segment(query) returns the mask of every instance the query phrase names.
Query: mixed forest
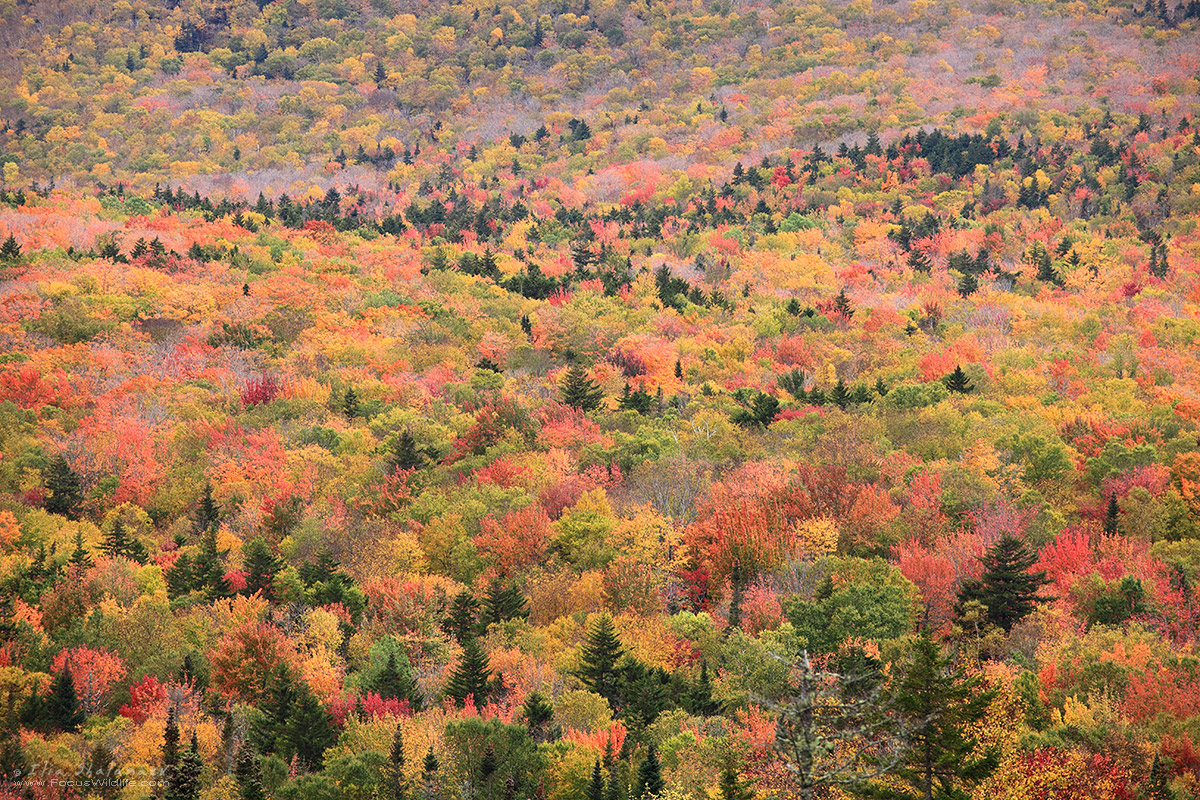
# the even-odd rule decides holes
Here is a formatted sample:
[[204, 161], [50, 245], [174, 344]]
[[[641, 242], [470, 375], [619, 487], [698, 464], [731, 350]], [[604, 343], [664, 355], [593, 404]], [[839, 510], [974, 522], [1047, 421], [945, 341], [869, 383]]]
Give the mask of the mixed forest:
[[796, 800], [844, 798], [1185, 800], [1200, 797], [1200, 10], [1198, 0], [184, 0], [0, 0], [0, 797], [189, 800]]

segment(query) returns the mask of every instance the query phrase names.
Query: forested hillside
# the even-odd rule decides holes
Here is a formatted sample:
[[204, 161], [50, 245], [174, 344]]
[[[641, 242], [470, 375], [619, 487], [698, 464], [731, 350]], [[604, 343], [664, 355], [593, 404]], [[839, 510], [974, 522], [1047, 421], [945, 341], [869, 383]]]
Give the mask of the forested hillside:
[[998, 0], [473, 3], [453, 0], [0, 0], [0, 774], [0, 798], [120, 797], [129, 800], [802, 800], [847, 797], [1186, 800], [1200, 791], [1200, 1]]

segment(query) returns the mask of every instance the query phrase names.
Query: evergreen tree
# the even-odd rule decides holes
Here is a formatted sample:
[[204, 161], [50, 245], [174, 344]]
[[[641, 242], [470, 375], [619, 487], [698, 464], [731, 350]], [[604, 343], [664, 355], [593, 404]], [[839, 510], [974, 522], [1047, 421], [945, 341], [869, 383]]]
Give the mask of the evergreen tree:
[[956, 800], [969, 796], [967, 789], [988, 777], [997, 767], [997, 754], [990, 749], [980, 756], [975, 755], [977, 743], [969, 732], [984, 716], [996, 693], [982, 688], [979, 676], [968, 677], [952, 666], [952, 658], [943, 655], [927, 631], [917, 637], [909, 660], [900, 673], [894, 701], [901, 721], [910, 730], [898, 764], [892, 769], [887, 783], [873, 783], [867, 795], [883, 800]]
[[219, 521], [220, 513], [220, 508], [213, 497], [211, 484], [206, 484], [199, 505], [195, 521], [195, 530], [197, 534], [202, 534], [207, 531]]
[[978, 280], [973, 274], [967, 273], [962, 276], [959, 281], [957, 287], [958, 292], [963, 298], [968, 297], [977, 291], [979, 285]]
[[832, 403], [844, 410], [851, 404], [851, 395], [843, 380], [839, 378], [830, 393], [829, 398]]
[[176, 559], [174, 564], [165, 572], [166, 586], [169, 598], [174, 599], [187, 594], [191, 591], [195, 581], [192, 567], [191, 558], [187, 553], [182, 553]]
[[289, 720], [292, 708], [298, 694], [294, 678], [285, 664], [279, 664], [267, 679], [265, 696], [258, 704], [258, 708], [263, 714], [253, 722], [248, 735], [248, 740], [260, 753], [271, 754], [282, 748], [283, 731]]
[[525, 721], [531, 736], [536, 741], [546, 741], [549, 737], [549, 728], [553, 718], [553, 708], [541, 693], [535, 691], [528, 694], [522, 707], [521, 716]]
[[674, 375], [676, 379], [683, 380], [684, 375], [680, 359], [676, 359], [674, 367]]
[[290, 760], [293, 756], [304, 768], [315, 771], [320, 769], [325, 751], [334, 744], [337, 738], [337, 732], [332, 715], [309, 690], [306, 684], [298, 683], [295, 699], [291, 706], [288, 719], [282, 731], [282, 753]]
[[104, 536], [100, 550], [109, 557], [117, 557], [127, 555], [130, 545], [123, 523], [119, 517], [114, 520], [110, 529]]
[[741, 607], [744, 600], [744, 595], [747, 581], [743, 570], [739, 561], [735, 561], [731, 569], [730, 578], [731, 589], [730, 606], [727, 631], [737, 630], [741, 628]]
[[473, 638], [482, 632], [478, 619], [479, 605], [469, 590], [465, 589], [456, 595], [452, 603], [450, 612], [444, 624], [445, 629], [453, 635], [460, 644], [464, 644], [467, 640]]
[[389, 651], [388, 656], [383, 668], [373, 682], [371, 688], [383, 698], [392, 698], [402, 700], [407, 700], [412, 708], [417, 708], [417, 687], [408, 669], [401, 669], [394, 651]]
[[180, 731], [178, 725], [178, 707], [173, 705], [169, 708], [165, 727], [161, 761], [162, 767], [163, 799], [168, 800], [174, 797], [179, 780], [180, 758], [179, 746], [180, 738]]
[[604, 800], [605, 796], [605, 784], [601, 768], [600, 759], [595, 759], [589, 783], [585, 791], [584, 800]]
[[1025, 542], [1011, 535], [1005, 535], [992, 545], [980, 559], [984, 569], [980, 578], [965, 580], [959, 595], [960, 606], [971, 601], [978, 601], [986, 607], [988, 621], [1007, 632], [1017, 622], [1033, 610], [1037, 591], [1048, 582], [1044, 572], [1030, 573], [1030, 568], [1036, 563], [1038, 556]]
[[343, 414], [348, 421], [352, 421], [360, 415], [360, 404], [357, 394], [352, 386], [347, 388], [344, 397], [342, 408]]
[[843, 288], [836, 297], [834, 304], [835, 310], [848, 319], [852, 318], [855, 312]]
[[438, 780], [437, 776], [440, 768], [439, 762], [433, 750], [432, 746], [430, 746], [424, 759], [422, 766], [423, 780], [426, 800], [432, 800], [438, 795]]
[[410, 430], [406, 429], [399, 433], [393, 447], [390, 462], [393, 470], [403, 470], [418, 469], [425, 465], [425, 456], [418, 450], [415, 439]]
[[1110, 535], [1116, 535], [1119, 531], [1119, 520], [1120, 508], [1114, 491], [1109, 497], [1103, 524], [1103, 532]]
[[949, 391], [962, 394], [969, 393], [975, 389], [973, 385], [960, 365], [959, 365], [947, 376], [943, 380], [944, 384]]
[[234, 773], [239, 789], [239, 800], [266, 800], [265, 794], [262, 784], [260, 767], [257, 759], [252, 749], [244, 745], [239, 754]]
[[491, 675], [488, 658], [476, 638], [472, 638], [463, 643], [463, 651], [457, 665], [446, 686], [445, 695], [453, 700], [460, 707], [464, 706], [468, 696], [472, 696], [477, 707], [483, 706], [487, 702]]
[[707, 665], [707, 660], [702, 660], [700, 674], [696, 682], [691, 686], [685, 699], [685, 706], [690, 713], [699, 716], [714, 716], [720, 712], [720, 704], [712, 698], [712, 687]]
[[587, 374], [581, 365], [574, 365], [567, 371], [561, 392], [562, 401], [566, 404], [586, 412], [592, 411], [598, 407], [603, 397], [603, 391]]
[[617, 667], [625, 652], [616, 633], [611, 617], [604, 613], [586, 636], [581, 646], [580, 657], [580, 666], [576, 674], [587, 688], [613, 703], [618, 696], [620, 675]]
[[250, 595], [260, 591], [265, 599], [272, 600], [274, 580], [282, 565], [281, 561], [272, 551], [269, 545], [263, 537], [259, 536], [246, 543], [243, 549], [243, 565], [246, 572], [246, 585], [244, 593]]
[[49, 693], [42, 706], [42, 710], [49, 725], [65, 732], [73, 732], [84, 722], [85, 716], [78, 698], [69, 662], [65, 662], [62, 668], [51, 684]]
[[232, 588], [225, 573], [224, 556], [226, 551], [218, 551], [217, 530], [213, 525], [201, 537], [199, 551], [193, 563], [193, 587], [199, 590], [204, 590], [209, 599], [229, 597], [232, 593]]
[[486, 622], [490, 624], [497, 624], [511, 619], [528, 617], [528, 612], [524, 596], [516, 586], [507, 584], [503, 579], [498, 577], [493, 579], [489, 585], [488, 592], [484, 600], [484, 611]]
[[82, 500], [79, 476], [73, 471], [64, 457], [58, 456], [51, 462], [45, 482], [45, 486], [49, 493], [45, 501], [45, 508], [48, 512], [62, 515], [70, 519], [77, 519]]
[[21, 248], [14, 235], [10, 234], [0, 246], [0, 260], [11, 261], [15, 261], [19, 259], [21, 255]]
[[180, 760], [177, 775], [177, 779], [169, 792], [165, 795], [165, 800], [198, 800], [201, 788], [200, 780], [204, 763], [199, 752], [197, 734], [193, 731], [189, 747]]
[[638, 768], [637, 779], [633, 797], [637, 800], [644, 798], [648, 795], [655, 796], [660, 795], [666, 786], [661, 773], [661, 765], [655, 746], [650, 745], [644, 758]]
[[754, 793], [741, 777], [735, 756], [730, 752], [723, 760], [719, 784], [719, 794], [720, 800], [752, 800]]
[[74, 567], [83, 570], [90, 568], [93, 564], [93, 559], [89, 551], [85, 547], [82, 536], [82, 530], [77, 528], [75, 538], [75, 547], [69, 562]]
[[389, 800], [408, 800], [408, 786], [404, 772], [405, 760], [402, 724], [397, 723], [389, 758], [388, 789]]

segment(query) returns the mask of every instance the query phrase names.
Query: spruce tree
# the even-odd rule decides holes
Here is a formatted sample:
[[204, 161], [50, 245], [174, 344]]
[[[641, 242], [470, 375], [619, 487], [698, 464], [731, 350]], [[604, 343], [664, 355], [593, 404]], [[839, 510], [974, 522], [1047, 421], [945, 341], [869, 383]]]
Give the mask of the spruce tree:
[[406, 429], [399, 433], [393, 447], [390, 462], [392, 470], [403, 470], [418, 469], [425, 465], [425, 456], [417, 448], [415, 439], [410, 430]]
[[282, 752], [289, 760], [293, 757], [306, 769], [315, 771], [320, 769], [325, 751], [337, 740], [337, 732], [332, 715], [311, 692], [305, 683], [297, 683], [297, 697], [292, 704], [289, 717], [282, 731]]
[[344, 397], [342, 408], [343, 414], [348, 421], [352, 421], [361, 414], [360, 403], [357, 394], [352, 386], [347, 388]]
[[997, 755], [993, 749], [976, 756], [977, 743], [969, 731], [982, 720], [997, 692], [983, 689], [979, 676], [967, 677], [952, 665], [952, 658], [943, 655], [927, 631], [916, 637], [909, 660], [900, 673], [894, 700], [900, 721], [908, 730], [900, 761], [890, 772], [887, 782], [872, 784], [868, 796], [885, 800], [958, 800], [968, 796], [970, 787], [987, 778], [997, 767]]
[[0, 246], [0, 259], [8, 261], [15, 261], [19, 259], [21, 255], [21, 248], [14, 235], [10, 234]]
[[189, 747], [180, 760], [177, 775], [177, 780], [165, 796], [165, 800], [198, 800], [201, 788], [200, 779], [204, 764], [199, 752], [197, 733], [193, 731]]
[[836, 297], [834, 303], [834, 309], [848, 320], [852, 318], [855, 312], [843, 288]]
[[213, 497], [211, 484], [206, 484], [199, 505], [195, 521], [195, 530], [197, 534], [203, 534], [216, 524], [219, 520], [220, 514], [220, 508]]
[[51, 684], [50, 691], [42, 706], [45, 719], [53, 727], [66, 732], [73, 732], [86, 720], [77, 695], [69, 660], [63, 666]]
[[729, 752], [723, 760], [719, 783], [719, 794], [720, 800], [752, 800], [754, 793], [741, 777], [734, 754]]
[[179, 780], [180, 754], [179, 750], [180, 732], [178, 725], [178, 707], [173, 705], [169, 708], [165, 727], [161, 761], [162, 767], [163, 798], [166, 800], [173, 797]]
[[594, 762], [589, 783], [585, 791], [584, 800], [604, 800], [605, 796], [605, 784], [601, 768], [600, 760], [597, 758]]
[[405, 759], [402, 724], [397, 723], [389, 758], [388, 777], [388, 795], [391, 800], [408, 800], [408, 786], [404, 771]]
[[655, 747], [650, 745], [644, 758], [638, 768], [637, 779], [633, 796], [635, 800], [639, 800], [649, 795], [654, 796], [661, 794], [665, 787], [661, 772], [661, 764]]
[[618, 665], [625, 652], [616, 633], [611, 617], [604, 613], [586, 636], [581, 646], [579, 668], [576, 674], [588, 689], [613, 702], [618, 695], [620, 678]]
[[70, 519], [77, 519], [82, 500], [79, 476], [72, 470], [65, 457], [59, 456], [51, 462], [45, 482], [45, 486], [49, 493], [45, 501], [45, 508], [48, 512], [62, 515]]
[[521, 711], [521, 716], [524, 720], [532, 738], [536, 741], [541, 742], [549, 739], [549, 727], [553, 719], [553, 708], [547, 700], [540, 692], [534, 691], [527, 695]]
[[980, 559], [984, 569], [980, 578], [965, 580], [958, 596], [960, 607], [971, 601], [978, 601], [987, 608], [987, 620], [1006, 632], [1011, 630], [1012, 626], [1031, 612], [1035, 606], [1037, 591], [1048, 582], [1044, 572], [1030, 573], [1030, 569], [1037, 561], [1038, 555], [1021, 540], [1011, 535], [1005, 535], [992, 545]]
[[239, 790], [239, 800], [266, 800], [261, 778], [261, 772], [258, 760], [250, 746], [243, 745], [239, 754], [234, 773]]
[[500, 577], [495, 577], [489, 585], [488, 592], [484, 600], [484, 611], [486, 622], [490, 624], [496, 624], [519, 617], [523, 618], [529, 616], [524, 596], [516, 586], [510, 585]]
[[292, 708], [298, 694], [295, 680], [286, 664], [279, 664], [267, 679], [265, 696], [258, 704], [258, 708], [263, 714], [253, 722], [248, 735], [248, 740], [260, 753], [272, 754], [282, 747], [283, 731], [290, 717]]
[[482, 706], [487, 702], [491, 675], [488, 658], [476, 638], [472, 638], [463, 643], [463, 651], [457, 665], [446, 686], [445, 695], [453, 700], [458, 707], [464, 706], [468, 696], [472, 696], [476, 707]]
[[444, 624], [444, 628], [453, 635], [460, 644], [464, 644], [467, 640], [473, 638], [481, 633], [478, 617], [479, 605], [469, 589], [464, 589], [456, 595], [452, 603], [450, 612]]
[[422, 765], [423, 780], [426, 800], [432, 800], [438, 795], [438, 774], [440, 767], [439, 761], [436, 756], [431, 745], [428, 750]]
[[166, 585], [168, 597], [172, 599], [188, 594], [192, 590], [195, 580], [192, 567], [191, 558], [187, 553], [182, 553], [176, 559], [174, 564], [165, 572]]
[[407, 700], [412, 708], [417, 708], [417, 688], [407, 668], [402, 669], [393, 650], [389, 652], [383, 668], [372, 683], [371, 689], [385, 699]]
[[109, 557], [125, 556], [129, 549], [130, 545], [123, 523], [119, 517], [115, 518], [109, 531], [105, 533], [101, 547], [102, 552]]
[[586, 412], [592, 411], [598, 407], [603, 397], [603, 391], [587, 374], [581, 365], [574, 365], [567, 370], [561, 392], [562, 401], [566, 404]]
[[685, 699], [685, 706], [689, 712], [695, 715], [707, 717], [717, 715], [720, 710], [720, 704], [712, 698], [712, 687], [706, 660], [702, 660], [700, 673], [696, 682], [690, 687]]
[[72, 566], [82, 570], [90, 568], [93, 564], [93, 559], [90, 553], [85, 546], [83, 541], [81, 529], [77, 529], [75, 537], [75, 547], [69, 562]]
[[1116, 535], [1119, 531], [1119, 522], [1120, 508], [1116, 497], [1115, 492], [1109, 495], [1103, 526], [1103, 532], [1110, 535]]
[[274, 580], [282, 564], [263, 537], [258, 536], [247, 543], [243, 549], [243, 564], [247, 574], [244, 593], [249, 595], [259, 591], [265, 599], [272, 600]]
[[225, 552], [218, 550], [216, 526], [209, 528], [201, 537], [199, 551], [193, 563], [193, 588], [204, 591], [209, 599], [229, 597], [232, 593], [232, 588], [226, 576], [223, 560]]
[[962, 394], [973, 392], [974, 387], [960, 365], [943, 379], [944, 384], [949, 391]]

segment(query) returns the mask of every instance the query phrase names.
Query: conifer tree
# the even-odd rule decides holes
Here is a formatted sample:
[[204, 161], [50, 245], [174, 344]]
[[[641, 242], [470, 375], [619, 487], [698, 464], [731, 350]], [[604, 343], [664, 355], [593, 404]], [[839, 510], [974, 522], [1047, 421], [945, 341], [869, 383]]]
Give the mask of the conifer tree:
[[619, 679], [618, 664], [625, 652], [616, 633], [611, 617], [605, 614], [599, 618], [582, 643], [580, 655], [580, 666], [576, 674], [588, 689], [612, 702], [617, 698]]
[[360, 415], [360, 403], [356, 392], [352, 386], [346, 389], [342, 406], [343, 414], [348, 421], [351, 421]]
[[388, 789], [388, 796], [393, 800], [408, 800], [408, 786], [404, 771], [405, 759], [402, 724], [397, 723], [389, 758]]
[[712, 696], [712, 687], [707, 664], [707, 660], [702, 660], [700, 674], [696, 682], [690, 688], [686, 698], [686, 706], [688, 711], [693, 714], [706, 717], [718, 714], [720, 710], [720, 704], [715, 701]]
[[337, 738], [337, 732], [332, 715], [311, 692], [305, 683], [297, 683], [296, 697], [291, 706], [288, 718], [282, 732], [283, 752], [289, 759], [293, 757], [307, 769], [316, 771], [321, 767], [325, 751], [334, 744]]
[[545, 741], [549, 738], [549, 726], [553, 719], [553, 708], [540, 692], [535, 691], [528, 694], [522, 707], [521, 716], [524, 720], [532, 738], [536, 741]]
[[425, 456], [417, 448], [415, 439], [410, 430], [406, 429], [399, 433], [393, 447], [390, 461], [393, 470], [403, 470], [418, 469], [425, 465]]
[[218, 550], [217, 530], [214, 525], [201, 535], [199, 551], [193, 563], [193, 588], [204, 591], [209, 599], [229, 597], [232, 593], [232, 588], [226, 576], [223, 560], [225, 552]]
[[581, 365], [574, 365], [567, 370], [561, 392], [562, 401], [566, 404], [586, 412], [592, 411], [598, 407], [603, 397], [603, 391], [587, 374]]
[[584, 800], [604, 800], [605, 796], [605, 784], [602, 772], [599, 757], [594, 762], [589, 783], [585, 792]]
[[19, 259], [21, 255], [21, 248], [14, 235], [10, 233], [9, 235], [0, 246], [0, 259], [8, 261], [15, 261]]
[[168, 710], [167, 720], [165, 725], [161, 759], [162, 767], [163, 799], [168, 800], [174, 796], [179, 779], [180, 757], [179, 745], [180, 739], [180, 731], [178, 725], [178, 707], [173, 705]]
[[962, 394], [970, 393], [974, 389], [973, 385], [960, 365], [959, 364], [944, 380], [944, 384], [949, 391]]
[[655, 746], [650, 744], [645, 757], [639, 765], [635, 790], [632, 796], [637, 800], [650, 796], [656, 796], [662, 793], [665, 787], [661, 772], [661, 765]]
[[488, 698], [491, 673], [488, 659], [477, 639], [472, 638], [463, 643], [463, 651], [457, 665], [446, 686], [445, 695], [453, 700], [460, 707], [464, 706], [468, 696], [472, 696], [477, 707], [485, 704]]
[[125, 556], [130, 546], [126, 533], [124, 525], [120, 518], [115, 518], [109, 531], [105, 533], [101, 547], [102, 552], [109, 557]]
[[478, 619], [479, 605], [469, 589], [464, 589], [456, 595], [452, 603], [450, 612], [444, 624], [445, 629], [452, 634], [460, 644], [464, 644], [467, 640], [476, 636], [481, 632]]
[[260, 591], [265, 600], [273, 599], [273, 587], [275, 578], [282, 564], [263, 537], [259, 536], [246, 543], [243, 549], [243, 564], [247, 574], [244, 593], [250, 595]]
[[91, 554], [85, 546], [83, 541], [81, 529], [77, 529], [75, 537], [75, 547], [69, 562], [72, 566], [82, 570], [90, 568], [94, 563]]
[[252, 749], [244, 744], [239, 754], [234, 773], [239, 789], [239, 800], [266, 800], [261, 778], [261, 770], [257, 759]]
[[968, 796], [968, 789], [988, 777], [997, 767], [997, 755], [991, 748], [981, 755], [976, 755], [977, 742], [969, 732], [984, 716], [996, 693], [982, 688], [979, 676], [968, 677], [953, 666], [951, 657], [943, 655], [926, 630], [916, 637], [909, 661], [901, 670], [895, 694], [895, 702], [900, 720], [909, 730], [899, 763], [892, 769], [888, 781], [872, 783], [868, 796], [885, 800], [956, 800]]
[[440, 765], [431, 745], [428, 750], [426, 755], [423, 760], [422, 769], [426, 800], [433, 800], [437, 795], [438, 791], [438, 774]]
[[65, 661], [62, 668], [51, 684], [50, 691], [42, 706], [46, 721], [53, 727], [66, 732], [73, 732], [84, 722], [85, 716], [78, 698], [69, 661]]
[[734, 754], [728, 753], [723, 760], [719, 784], [719, 794], [720, 800], [752, 800], [754, 793], [740, 774]]
[[485, 618], [488, 624], [497, 624], [515, 618], [529, 616], [524, 596], [516, 586], [510, 585], [500, 577], [495, 577], [489, 585], [488, 592], [484, 600], [484, 610]]
[[193, 731], [188, 750], [181, 757], [177, 773], [177, 779], [164, 800], [198, 800], [201, 788], [200, 779], [204, 764], [199, 752], [197, 733]]
[[192, 590], [195, 580], [190, 556], [186, 553], [182, 553], [176, 559], [174, 564], [166, 571], [165, 575], [168, 597], [172, 599], [188, 594]]
[[1115, 492], [1109, 495], [1103, 526], [1103, 532], [1110, 535], [1116, 535], [1119, 531], [1119, 522], [1120, 508], [1116, 497]]
[[373, 682], [371, 688], [383, 698], [391, 698], [403, 700], [407, 700], [412, 708], [417, 708], [417, 687], [408, 670], [401, 668], [394, 651], [389, 652], [383, 668]]
[[45, 482], [49, 495], [45, 501], [45, 508], [48, 512], [62, 515], [70, 519], [77, 519], [82, 500], [79, 476], [72, 470], [64, 457], [58, 456], [51, 462]]
[[960, 607], [969, 601], [978, 601], [987, 608], [987, 620], [1006, 632], [1034, 609], [1037, 591], [1048, 582], [1044, 572], [1030, 573], [1030, 568], [1036, 563], [1038, 556], [1025, 542], [1011, 535], [1005, 535], [992, 545], [980, 559], [984, 568], [981, 577], [964, 581], [959, 597]]
[[197, 534], [203, 534], [216, 524], [219, 520], [220, 514], [220, 508], [213, 497], [211, 484], [206, 484], [197, 512], [195, 523], [195, 530]]

